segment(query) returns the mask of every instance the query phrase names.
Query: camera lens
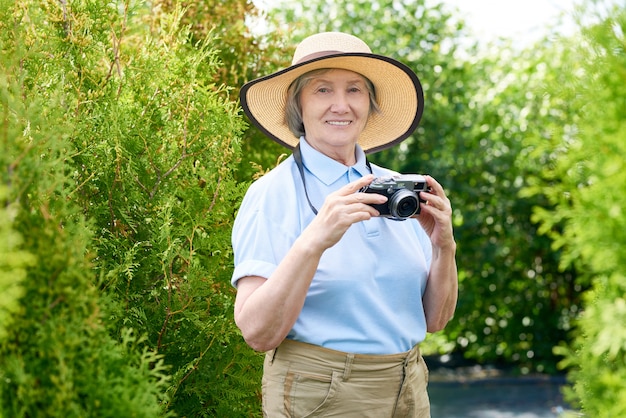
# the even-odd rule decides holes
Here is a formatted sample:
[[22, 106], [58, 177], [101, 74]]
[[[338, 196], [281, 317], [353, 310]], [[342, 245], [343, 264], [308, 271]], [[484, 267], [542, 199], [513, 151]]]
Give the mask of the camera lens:
[[409, 218], [417, 212], [419, 207], [419, 203], [417, 194], [407, 189], [401, 189], [392, 195], [388, 202], [390, 214], [397, 218]]

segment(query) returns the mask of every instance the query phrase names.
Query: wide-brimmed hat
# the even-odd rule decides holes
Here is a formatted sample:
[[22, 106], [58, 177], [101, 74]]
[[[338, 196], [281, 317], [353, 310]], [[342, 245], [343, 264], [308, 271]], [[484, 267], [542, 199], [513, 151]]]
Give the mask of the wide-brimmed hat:
[[306, 38], [296, 48], [291, 67], [252, 81], [243, 86], [240, 93], [241, 103], [245, 113], [255, 125], [268, 136], [280, 144], [291, 149], [298, 145], [299, 139], [287, 126], [285, 112], [287, 92], [292, 82], [302, 75], [312, 70], [329, 68], [350, 70], [366, 77], [373, 83], [380, 112], [371, 114], [358, 142], [366, 153], [376, 152], [396, 144], [407, 138], [416, 128], [422, 116], [424, 99], [422, 86], [416, 74], [404, 64], [394, 59], [381, 55], [373, 54], [367, 44], [355, 36], [338, 32], [324, 32]]

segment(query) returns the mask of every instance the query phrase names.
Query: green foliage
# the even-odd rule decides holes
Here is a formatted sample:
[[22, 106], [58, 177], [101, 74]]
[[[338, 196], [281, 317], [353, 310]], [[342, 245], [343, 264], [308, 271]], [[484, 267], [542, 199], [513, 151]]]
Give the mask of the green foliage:
[[[15, 315], [20, 309], [19, 301], [24, 294], [24, 287], [23, 283], [26, 277], [26, 268], [34, 263], [34, 259], [31, 253], [19, 249], [24, 239], [13, 227], [15, 212], [15, 206], [8, 205], [0, 210], [0, 341], [7, 337], [7, 329], [11, 324]], [[0, 186], [0, 202], [7, 202], [8, 194], [7, 187]]]
[[[289, 64], [293, 42], [321, 30], [344, 30], [360, 36], [378, 53], [394, 56], [414, 68], [425, 86], [426, 107], [420, 129], [400, 147], [371, 156], [373, 161], [404, 172], [429, 172], [445, 186], [453, 202], [461, 285], [458, 312], [446, 330], [430, 339], [442, 351], [460, 350], [471, 358], [517, 364], [524, 370], [554, 371], [555, 358], [561, 354], [575, 384], [571, 394], [590, 416], [623, 416], [626, 337], [621, 326], [626, 319], [623, 266], [626, 262], [624, 235], [626, 78], [624, 9], [615, 8], [575, 46], [546, 43], [518, 53], [501, 47], [482, 57], [466, 40], [462, 23], [451, 24], [451, 16], [442, 5], [387, 0], [318, 2], [286, 6], [277, 14], [296, 24], [293, 37], [280, 30], [256, 36], [246, 27], [256, 12], [245, 0], [184, 2], [160, 1], [65, 2], [0, 0], [0, 130], [2, 171], [0, 222], [0, 416], [259, 416], [261, 356], [246, 346], [234, 324], [230, 229], [239, 200], [253, 174], [274, 165], [284, 150], [244, 124], [234, 98], [242, 83]], [[580, 292], [591, 286], [573, 347], [567, 348], [568, 333], [581, 308]]]
[[30, 253], [36, 258], [24, 281], [24, 298], [0, 305], [0, 312], [9, 312], [13, 320], [2, 343], [2, 410], [10, 416], [251, 416], [259, 414], [260, 357], [245, 345], [233, 322], [233, 290], [229, 283], [232, 266], [230, 227], [245, 186], [234, 182], [244, 124], [226, 89], [214, 82], [219, 64], [215, 39], [210, 36], [196, 43], [180, 22], [182, 11], [175, 9], [150, 21], [151, 10], [139, 1], [104, 2], [77, 1], [68, 6], [62, 2], [3, 2], [2, 7], [2, 62], [4, 118], [3, 166], [8, 168], [2, 182], [10, 188], [7, 200], [17, 212], [12, 229], [2, 230], [4, 234], [20, 233], [25, 243], [13, 242], [14, 264], [1, 263], [19, 274], [18, 254]]
[[573, 345], [570, 349], [560, 347], [556, 352], [565, 356], [562, 365], [572, 367], [569, 378], [575, 383], [569, 399], [579, 401], [584, 412], [592, 417], [616, 417], [626, 415], [626, 333], [623, 325], [626, 321], [625, 278], [626, 253], [624, 204], [626, 197], [626, 70], [626, 8], [615, 7], [604, 14], [597, 13], [589, 2], [583, 14], [587, 22], [592, 16], [598, 21], [585, 29], [583, 38], [565, 52], [569, 71], [567, 76], [553, 80], [548, 86], [549, 93], [560, 98], [567, 106], [568, 123], [551, 126], [555, 134], [550, 142], [537, 141], [537, 154], [546, 156], [547, 165], [542, 178], [537, 180], [537, 187], [543, 188], [556, 208], [554, 212], [537, 209], [534, 216], [542, 225], [542, 231], [553, 236], [555, 247], [563, 252], [562, 265], [578, 265], [581, 281], [592, 283], [593, 287], [585, 296], [585, 307]]
[[298, 36], [293, 41], [317, 31], [340, 30], [356, 34], [369, 44], [374, 52], [395, 57], [415, 70], [423, 84], [426, 102], [422, 120], [415, 134], [399, 146], [371, 156], [372, 161], [405, 173], [430, 173], [445, 187], [453, 205], [455, 233], [458, 244], [457, 258], [460, 280], [460, 299], [455, 317], [443, 332], [445, 338], [437, 337], [440, 351], [462, 350], [466, 357], [488, 362], [502, 362], [519, 366], [521, 371], [555, 371], [557, 358], [551, 350], [554, 345], [567, 339], [567, 333], [580, 305], [574, 270], [558, 270], [559, 253], [551, 250], [551, 238], [537, 235], [537, 227], [531, 220], [531, 208], [548, 204], [544, 196], [520, 197], [529, 175], [543, 168], [527, 163], [528, 147], [524, 140], [531, 132], [540, 131], [544, 121], [556, 119], [541, 91], [544, 76], [542, 48], [524, 52], [512, 50], [509, 45], [494, 47], [490, 54], [480, 53], [477, 45], [469, 42], [463, 23], [455, 21], [450, 11], [441, 4], [426, 5], [424, 1], [402, 2], [390, 0], [347, 1], [331, 2], [314, 1], [281, 9], [286, 19], [296, 24]]
[[[213, 38], [216, 46], [215, 53], [220, 62], [211, 75], [211, 79], [230, 88], [227, 92], [231, 100], [236, 101], [241, 87], [248, 81], [273, 72], [288, 65], [291, 59], [290, 49], [284, 47], [285, 38], [281, 31], [254, 32], [250, 29], [268, 17], [256, 10], [249, 0], [211, 0], [189, 1], [158, 0], [154, 2], [155, 25], [161, 18], [160, 12], [165, 12], [165, 17], [181, 6], [185, 9], [181, 17], [182, 24], [188, 25], [193, 43], [201, 42], [209, 36]], [[252, 124], [245, 130], [241, 144], [243, 156], [235, 174], [237, 179], [242, 182], [248, 182], [260, 173], [276, 165], [277, 156], [286, 151], [281, 146], [268, 139]]]
[[[459, 118], [442, 139], [451, 151], [434, 162], [433, 172], [442, 172], [442, 182], [448, 187], [455, 206], [455, 232], [459, 243], [458, 260], [460, 267], [460, 300], [455, 320], [446, 332], [466, 347], [466, 356], [491, 361], [501, 360], [518, 364], [522, 371], [556, 372], [556, 358], [551, 351], [554, 345], [567, 339], [567, 333], [580, 308], [580, 284], [575, 283], [576, 271], [572, 268], [564, 270], [559, 269], [560, 253], [551, 248], [551, 238], [538, 234], [538, 227], [532, 219], [532, 208], [538, 206], [550, 211], [551, 205], [541, 192], [529, 197], [521, 194], [532, 176], [544, 169], [528, 157], [532, 149], [525, 140], [530, 136], [546, 137], [545, 124], [561, 122], [561, 118], [550, 111], [553, 104], [542, 92], [547, 55], [553, 46], [542, 47], [538, 44], [533, 50], [510, 52], [509, 59], [485, 57], [473, 65], [471, 79], [464, 82], [467, 105], [458, 110]], [[452, 92], [448, 99], [458, 95]]]
[[67, 100], [71, 99], [43, 69], [49, 64], [48, 56], [58, 52], [28, 34], [38, 22], [37, 10], [20, 9], [4, 3], [1, 9], [3, 51], [0, 57], [0, 102], [2, 106], [2, 143], [1, 147], [4, 220], [2, 228], [9, 252], [2, 254], [2, 284], [6, 287], [6, 275], [12, 274], [15, 281], [7, 294], [3, 293], [3, 309], [11, 315], [4, 323], [0, 339], [0, 415], [10, 417], [158, 416], [168, 382], [161, 356], [140, 346], [140, 340], [128, 330], [120, 342], [110, 337], [104, 325], [97, 289], [94, 285], [90, 246], [91, 229], [80, 208], [71, 198], [74, 189], [69, 162], [76, 151], [69, 140], [72, 128], [65, 114]]

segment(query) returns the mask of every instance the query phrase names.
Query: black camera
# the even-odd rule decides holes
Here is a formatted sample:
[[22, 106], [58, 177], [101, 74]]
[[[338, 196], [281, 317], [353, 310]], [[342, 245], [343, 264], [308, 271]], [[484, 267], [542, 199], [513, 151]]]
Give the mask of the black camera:
[[407, 174], [388, 177], [376, 178], [370, 185], [363, 188], [360, 192], [369, 193], [374, 193], [384, 195], [388, 197], [388, 201], [382, 204], [372, 204], [371, 206], [380, 211], [380, 216], [390, 218], [396, 220], [403, 220], [420, 213], [420, 202], [427, 202], [419, 197], [419, 192], [430, 190], [423, 175], [413, 174]]

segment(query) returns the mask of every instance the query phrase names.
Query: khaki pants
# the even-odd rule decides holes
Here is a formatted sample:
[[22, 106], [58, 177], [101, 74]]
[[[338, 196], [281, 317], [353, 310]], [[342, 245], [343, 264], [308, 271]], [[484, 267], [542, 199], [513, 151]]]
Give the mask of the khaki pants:
[[278, 348], [266, 354], [262, 387], [263, 397], [263, 416], [269, 418], [289, 417], [294, 418], [310, 417], [375, 418], [430, 418], [430, 406], [427, 392], [428, 370], [417, 346], [408, 352], [395, 355], [362, 355], [345, 353], [286, 339]]

